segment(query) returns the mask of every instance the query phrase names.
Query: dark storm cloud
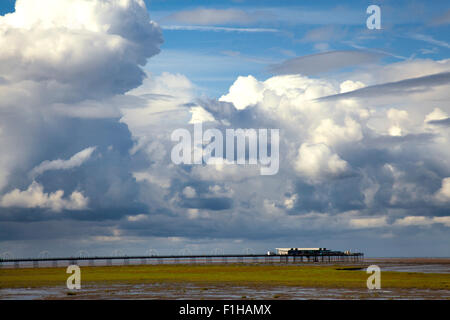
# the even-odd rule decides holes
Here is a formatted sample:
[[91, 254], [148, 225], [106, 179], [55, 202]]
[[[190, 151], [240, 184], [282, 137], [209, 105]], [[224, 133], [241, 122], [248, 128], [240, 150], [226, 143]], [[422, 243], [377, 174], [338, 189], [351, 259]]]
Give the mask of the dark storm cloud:
[[[0, 208], [0, 219], [12, 219], [16, 221], [27, 220], [39, 220], [67, 218], [89, 220], [118, 219], [124, 215], [140, 213], [146, 211], [146, 206], [138, 201], [138, 186], [131, 174], [132, 168], [139, 169], [139, 154], [131, 158], [129, 151], [133, 145], [130, 133], [127, 127], [116, 119], [84, 119], [62, 118], [38, 132], [41, 138], [47, 142], [34, 155], [26, 173], [43, 161], [49, 159], [68, 158], [77, 152], [89, 146], [97, 146], [96, 153], [85, 163], [79, 167], [66, 170], [55, 170], [46, 172], [37, 177], [37, 181], [45, 186], [45, 192], [53, 192], [57, 190], [63, 190], [67, 195], [76, 190], [82, 190], [89, 199], [89, 208], [81, 211], [68, 212], [58, 215], [49, 213], [44, 209], [29, 209], [7, 208]], [[6, 191], [16, 188], [25, 190], [29, 182], [23, 178], [11, 183]]]
[[216, 211], [224, 210], [229, 209], [232, 207], [233, 200], [229, 198], [197, 198], [195, 199], [186, 199], [181, 202], [181, 207], [188, 208], [194, 208], [211, 210]]
[[450, 118], [445, 118], [447, 119], [435, 120], [428, 121], [429, 124], [440, 126], [450, 126]]

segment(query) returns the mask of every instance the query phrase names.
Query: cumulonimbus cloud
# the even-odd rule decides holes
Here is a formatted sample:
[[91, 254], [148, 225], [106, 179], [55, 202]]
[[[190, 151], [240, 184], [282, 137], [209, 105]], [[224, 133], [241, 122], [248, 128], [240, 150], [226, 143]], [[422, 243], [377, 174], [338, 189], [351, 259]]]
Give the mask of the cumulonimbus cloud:
[[[124, 1], [116, 0], [107, 1], [69, 0], [17, 0], [14, 12], [0, 17], [0, 45], [3, 49], [0, 53], [0, 76], [10, 84], [7, 86], [10, 96], [15, 90], [24, 89], [42, 99], [47, 98], [51, 102], [66, 102], [106, 96], [123, 93], [141, 84], [145, 76], [141, 68], [151, 56], [159, 53], [159, 46], [162, 42], [161, 29], [150, 19], [143, 0]], [[1, 87], [0, 96], [4, 94]]]

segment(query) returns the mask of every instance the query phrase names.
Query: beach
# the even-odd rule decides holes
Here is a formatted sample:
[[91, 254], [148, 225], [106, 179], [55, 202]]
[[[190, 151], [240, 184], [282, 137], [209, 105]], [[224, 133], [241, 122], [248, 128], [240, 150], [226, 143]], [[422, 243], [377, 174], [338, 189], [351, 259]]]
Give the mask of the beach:
[[[145, 265], [81, 267], [82, 288], [78, 290], [69, 290], [66, 286], [67, 276], [65, 267], [55, 268], [4, 268], [0, 270], [0, 299], [162, 299], [316, 299], [450, 299], [450, 259], [444, 258], [371, 258], [360, 264], [324, 264], [308, 263], [286, 264], [209, 264]], [[368, 275], [365, 269], [370, 265], [378, 265], [381, 270], [381, 289], [369, 290], [366, 285]]]

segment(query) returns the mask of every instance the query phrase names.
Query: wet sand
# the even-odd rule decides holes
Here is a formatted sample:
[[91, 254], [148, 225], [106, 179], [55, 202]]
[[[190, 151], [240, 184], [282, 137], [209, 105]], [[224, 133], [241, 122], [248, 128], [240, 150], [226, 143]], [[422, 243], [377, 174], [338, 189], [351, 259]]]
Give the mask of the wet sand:
[[102, 299], [164, 299], [179, 300], [226, 299], [239, 299], [258, 300], [263, 299], [268, 300], [273, 299], [302, 300], [313, 299], [318, 300], [325, 299], [329, 300], [356, 299], [396, 300], [401, 299], [415, 300], [432, 299], [443, 299], [450, 300], [450, 290], [401, 289], [385, 289], [375, 290], [361, 289], [309, 288], [286, 286], [252, 286], [218, 285], [201, 286], [197, 284], [187, 283], [132, 285], [123, 285], [119, 284], [107, 285], [93, 285], [83, 286], [81, 290], [73, 292], [64, 287], [7, 289], [0, 290], [1, 299], [33, 300], [38, 299], [50, 300], [59, 299], [81, 300]]
[[378, 265], [382, 271], [412, 272], [427, 273], [441, 273], [450, 274], [450, 258], [365, 258], [365, 264], [371, 264]]

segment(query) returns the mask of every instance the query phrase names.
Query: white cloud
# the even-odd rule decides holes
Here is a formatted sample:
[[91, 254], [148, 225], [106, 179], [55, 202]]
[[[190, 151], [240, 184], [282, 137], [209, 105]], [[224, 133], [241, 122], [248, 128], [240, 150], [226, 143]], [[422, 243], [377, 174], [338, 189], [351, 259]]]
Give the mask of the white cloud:
[[360, 81], [356, 81], [346, 80], [340, 84], [340, 93], [344, 93], [352, 91], [365, 87], [365, 84]]
[[323, 143], [329, 146], [334, 146], [335, 144], [342, 143], [357, 142], [362, 140], [363, 136], [361, 128], [361, 125], [348, 116], [345, 120], [344, 126], [340, 126], [335, 124], [333, 119], [328, 118], [321, 121], [318, 127], [316, 127], [312, 133], [312, 141], [317, 144], [319, 143]]
[[155, 184], [159, 187], [165, 189], [166, 189], [170, 188], [171, 184], [170, 179], [160, 176], [150, 174], [148, 171], [143, 171], [141, 172], [133, 172], [133, 176], [138, 182], [142, 182], [145, 181], [149, 183]]
[[[150, 75], [141, 86], [127, 93], [127, 96], [139, 96], [146, 100], [145, 105], [133, 108], [121, 108], [122, 115], [121, 122], [126, 124], [136, 142], [130, 153], [133, 155], [142, 150], [155, 160], [162, 161], [166, 159], [164, 155], [171, 150], [166, 145], [170, 140], [170, 135], [172, 131], [183, 126], [186, 126], [189, 122], [206, 121], [214, 120], [212, 115], [199, 105], [192, 103], [196, 96], [194, 84], [185, 76], [181, 74], [173, 74], [165, 72], [160, 75], [155, 77]], [[150, 174], [153, 176], [160, 176], [162, 172], [157, 172]]]
[[187, 215], [188, 219], [193, 220], [200, 218], [209, 218], [210, 216], [210, 214], [206, 211], [193, 208], [188, 208], [186, 214], [187, 212]]
[[299, 75], [287, 75], [271, 77], [265, 81], [259, 81], [251, 75], [244, 77], [240, 75], [230, 88], [228, 94], [221, 96], [218, 101], [233, 103], [238, 110], [244, 109], [250, 106], [258, 104], [260, 108], [273, 111], [279, 113], [285, 113], [288, 106], [296, 111], [301, 110], [305, 111], [313, 105], [317, 108], [319, 104], [309, 101], [320, 97], [337, 93], [336, 89], [330, 82], [320, 79], [314, 79]]
[[448, 114], [444, 111], [439, 108], [435, 108], [431, 113], [427, 114], [424, 120], [424, 122], [428, 122], [430, 121], [447, 119], [448, 118]]
[[446, 227], [450, 227], [450, 216], [443, 216], [441, 217], [433, 217], [433, 221], [436, 223], [439, 223], [445, 225]]
[[231, 187], [224, 185], [226, 186], [217, 185], [213, 185], [208, 188], [211, 195], [217, 197], [217, 196], [222, 197], [231, 197], [234, 195], [234, 191]]
[[[124, 92], [140, 84], [144, 76], [140, 66], [145, 65], [147, 58], [159, 53], [159, 46], [162, 42], [160, 29], [155, 23], [151, 22], [143, 0], [112, 0], [107, 2], [99, 0], [43, 0], [37, 1], [17, 0], [15, 12], [0, 17], [0, 45], [3, 49], [0, 53], [0, 75], [10, 83], [7, 87], [8, 97], [6, 104], [24, 89], [33, 94], [33, 103], [36, 97], [48, 102], [64, 102], [111, 95]], [[6, 93], [0, 88], [0, 98]], [[22, 103], [28, 98], [21, 95]]]
[[53, 130], [63, 133], [68, 117], [88, 118], [119, 117], [119, 106], [137, 104], [136, 100], [121, 94], [140, 85], [146, 74], [140, 68], [146, 64], [147, 59], [158, 53], [162, 38], [161, 30], [150, 18], [143, 0], [18, 0], [15, 4], [15, 12], [0, 17], [0, 108], [2, 112], [0, 123], [4, 134], [0, 136], [0, 149], [2, 153], [0, 160], [0, 189], [5, 188], [12, 178], [11, 173], [18, 169], [23, 170], [45, 155], [39, 153], [36, 147], [42, 143], [42, 139], [46, 139], [47, 149], [52, 148], [50, 140], [43, 133]]
[[387, 111], [387, 118], [389, 119], [391, 127], [389, 129], [389, 135], [394, 136], [400, 136], [404, 135], [406, 130], [405, 129], [406, 127], [409, 123], [409, 116], [408, 112], [404, 110], [400, 110], [393, 108], [392, 108]]
[[260, 177], [260, 168], [256, 165], [236, 165], [232, 163], [228, 163], [226, 160], [217, 158], [209, 158], [210, 164], [208, 165], [197, 166], [193, 167], [192, 172], [192, 177], [196, 179], [207, 181], [242, 181], [251, 178]]
[[[390, 208], [394, 208], [400, 217], [411, 213], [411, 204], [416, 202], [423, 205], [430, 201], [430, 188], [437, 176], [427, 162], [438, 150], [430, 150], [429, 157], [423, 157], [423, 151], [419, 152], [412, 133], [424, 140], [423, 147], [427, 148], [436, 147], [435, 142], [426, 140], [424, 119], [431, 110], [423, 107], [426, 100], [417, 100], [415, 95], [406, 94], [400, 97], [368, 99], [363, 101], [350, 97], [337, 101], [321, 101], [316, 99], [324, 96], [357, 90], [384, 81], [390, 81], [403, 73], [408, 76], [423, 73], [428, 66], [440, 72], [439, 63], [414, 62], [391, 65], [375, 76], [359, 72], [348, 74], [339, 79], [314, 78], [298, 75], [275, 76], [262, 81], [252, 76], [239, 77], [219, 100], [233, 104], [235, 108], [226, 103], [202, 101], [199, 105], [207, 112], [213, 114], [218, 126], [226, 121], [231, 126], [264, 126], [280, 128], [283, 151], [280, 175], [269, 181], [262, 180], [256, 167], [228, 165], [222, 161], [209, 166], [194, 166], [189, 169], [164, 165], [165, 158], [158, 158], [158, 163], [149, 168], [153, 173], [163, 170], [171, 177], [188, 185], [193, 181], [201, 180], [213, 185], [206, 194], [200, 194], [200, 189], [195, 190], [198, 195], [207, 199], [210, 193], [217, 193], [217, 197], [229, 197], [225, 194], [216, 192], [220, 188], [232, 189], [233, 208], [224, 208], [220, 217], [210, 214], [211, 221], [223, 221], [231, 217], [243, 225], [257, 218], [260, 226], [276, 224], [279, 229], [300, 228], [327, 228], [335, 230], [354, 229], [388, 228], [392, 226]], [[174, 183], [168, 192], [179, 196], [169, 203], [179, 216], [191, 219], [198, 219], [208, 208], [193, 208], [189, 211], [179, 207], [183, 193]], [[192, 109], [191, 115], [180, 112], [171, 114], [167, 124], [192, 122]], [[356, 208], [362, 207], [358, 215], [340, 217], [342, 211]], [[392, 138], [389, 129], [395, 126], [400, 127], [402, 137]], [[389, 212], [384, 216], [373, 216], [374, 211], [381, 208]], [[312, 208], [319, 211], [318, 215], [306, 217], [305, 212], [310, 212]], [[244, 109], [247, 116], [236, 120], [239, 111]], [[324, 183], [320, 186], [304, 187], [303, 181], [309, 184]], [[434, 106], [447, 111], [438, 100]], [[286, 210], [295, 210], [298, 215], [289, 215]], [[443, 223], [445, 219], [433, 220], [433, 224]], [[248, 213], [247, 208], [252, 208], [257, 214]], [[441, 63], [440, 68], [447, 69], [447, 63]], [[160, 143], [160, 131], [155, 131]], [[438, 96], [445, 97], [444, 89]], [[405, 164], [405, 155], [411, 156]], [[152, 205], [156, 200], [152, 199], [147, 202]], [[143, 136], [150, 136], [149, 130]], [[439, 152], [446, 152], [441, 146]], [[427, 181], [420, 181], [425, 176]]]
[[192, 124], [207, 122], [211, 122], [215, 121], [214, 116], [203, 108], [204, 107], [197, 106], [195, 107], [191, 107], [190, 110], [192, 117], [189, 123]]
[[223, 96], [219, 98], [219, 101], [228, 102], [233, 103], [238, 110], [242, 110], [251, 105], [253, 105], [261, 101], [263, 97], [263, 92], [264, 88], [262, 84], [252, 76], [250, 75], [246, 77], [239, 76], [230, 88], [228, 94]]
[[316, 182], [328, 178], [336, 177], [348, 171], [349, 167], [348, 163], [340, 158], [337, 154], [333, 153], [327, 145], [323, 144], [308, 144], [306, 143], [301, 145], [298, 151], [298, 155], [295, 161], [294, 167], [299, 174], [314, 182]]
[[147, 95], [151, 94], [156, 96], [150, 98], [178, 98], [186, 100], [190, 100], [195, 97], [194, 93], [195, 85], [184, 75], [178, 73], [176, 74], [164, 72], [162, 74], [156, 77], [149, 73], [147, 73], [147, 77], [140, 86], [128, 92], [131, 95]]
[[50, 161], [46, 160], [33, 169], [31, 172], [32, 178], [42, 174], [47, 171], [52, 170], [65, 170], [74, 168], [80, 166], [88, 160], [89, 160], [96, 148], [97, 147], [89, 147], [72, 156], [70, 159], [66, 160], [59, 159]]
[[187, 198], [192, 198], [196, 197], [197, 194], [195, 189], [192, 187], [188, 186], [183, 189], [183, 195]]
[[387, 226], [387, 219], [386, 215], [381, 217], [367, 218], [358, 218], [350, 219], [349, 223], [351, 227], [358, 229], [369, 228], [376, 228], [383, 227]]
[[5, 207], [32, 208], [50, 209], [52, 211], [59, 212], [63, 210], [80, 210], [87, 209], [88, 199], [81, 192], [75, 191], [71, 194], [69, 198], [63, 198], [64, 194], [64, 190], [58, 190], [53, 193], [45, 193], [42, 185], [34, 181], [27, 190], [21, 191], [19, 189], [15, 189], [1, 197], [0, 206]]
[[148, 216], [144, 214], [138, 214], [140, 215], [128, 216], [127, 219], [129, 222], [136, 222], [143, 221], [148, 219]]
[[394, 225], [403, 226], [424, 226], [434, 224], [433, 219], [423, 216], [406, 216], [406, 217], [399, 219], [397, 219], [394, 223]]
[[293, 209], [293, 208], [296, 203], [298, 199], [297, 193], [293, 195], [284, 199], [284, 203], [283, 203], [286, 208], [286, 209], [290, 210]]
[[450, 202], [450, 177], [449, 177], [442, 179], [442, 185], [435, 195], [435, 199], [439, 202]]

